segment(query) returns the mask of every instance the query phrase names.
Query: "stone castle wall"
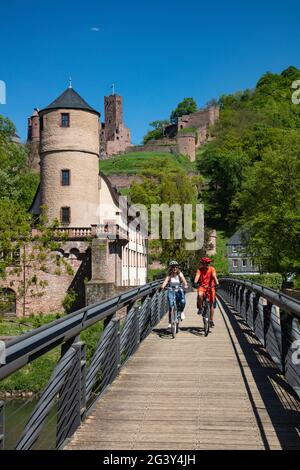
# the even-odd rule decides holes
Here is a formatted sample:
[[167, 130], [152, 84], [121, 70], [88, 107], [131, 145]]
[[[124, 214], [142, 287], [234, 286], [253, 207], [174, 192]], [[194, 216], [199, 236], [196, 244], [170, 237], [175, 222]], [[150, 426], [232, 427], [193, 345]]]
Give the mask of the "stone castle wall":
[[[64, 242], [59, 250], [48, 255], [48, 258], [44, 265], [47, 271], [40, 269], [40, 265], [37, 266], [29, 265], [17, 275], [14, 271], [14, 268], [8, 268], [6, 273], [7, 275], [5, 280], [1, 282], [1, 288], [7, 288], [13, 291], [16, 296], [16, 315], [19, 317], [32, 315], [64, 312], [63, 302], [69, 289], [73, 289], [78, 293], [78, 297], [73, 307], [73, 311], [85, 306], [84, 285], [84, 279], [90, 276], [90, 263], [89, 244], [86, 242]], [[43, 282], [47, 283], [46, 287], [38, 288], [34, 286], [29, 286], [28, 281], [36, 274], [38, 283]], [[59, 266], [55, 262], [56, 257], [60, 258], [63, 257], [68, 264], [73, 270], [73, 274], [69, 274], [63, 263]], [[28, 245], [27, 250], [29, 255], [31, 249]], [[23, 296], [24, 287], [25, 285], [25, 296]]]
[[178, 121], [178, 130], [188, 127], [193, 127], [197, 129], [213, 124], [219, 119], [219, 107], [208, 107], [208, 108], [201, 110], [189, 115], [182, 116]]
[[143, 182], [143, 178], [137, 175], [119, 175], [115, 174], [117, 175], [109, 175], [108, 178], [113, 187], [120, 188], [129, 188], [132, 184], [134, 182], [138, 183], [142, 183]]
[[176, 153], [177, 148], [177, 144], [176, 139], [161, 139], [159, 140], [153, 140], [144, 145], [133, 146], [126, 149], [126, 153], [135, 152], [148, 152], [171, 153]]

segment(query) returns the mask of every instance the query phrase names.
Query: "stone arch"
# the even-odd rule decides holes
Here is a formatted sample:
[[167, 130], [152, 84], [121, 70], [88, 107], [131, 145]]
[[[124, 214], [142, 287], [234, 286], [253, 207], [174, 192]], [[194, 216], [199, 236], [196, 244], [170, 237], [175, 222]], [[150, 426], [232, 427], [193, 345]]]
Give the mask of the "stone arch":
[[80, 259], [81, 256], [80, 251], [78, 248], [73, 248], [70, 250], [69, 259], [77, 260]]
[[4, 288], [0, 288], [0, 315], [8, 315], [15, 316], [16, 314], [16, 303], [17, 297], [16, 293], [13, 289], [5, 287]]
[[56, 249], [58, 250], [54, 250], [53, 253], [56, 256], [60, 258], [65, 257], [65, 251], [62, 249]]

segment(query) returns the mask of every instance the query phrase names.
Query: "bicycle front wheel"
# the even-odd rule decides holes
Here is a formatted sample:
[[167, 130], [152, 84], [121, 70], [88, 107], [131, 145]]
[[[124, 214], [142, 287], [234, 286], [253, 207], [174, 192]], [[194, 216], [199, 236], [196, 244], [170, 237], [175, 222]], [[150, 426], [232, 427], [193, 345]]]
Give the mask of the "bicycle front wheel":
[[206, 304], [204, 307], [203, 320], [204, 325], [204, 329], [205, 337], [207, 337], [210, 331], [210, 309], [209, 305]]
[[177, 317], [177, 313], [175, 309], [175, 307], [173, 307], [171, 313], [171, 331], [173, 338], [174, 339], [175, 339], [177, 331], [177, 320], [176, 322]]

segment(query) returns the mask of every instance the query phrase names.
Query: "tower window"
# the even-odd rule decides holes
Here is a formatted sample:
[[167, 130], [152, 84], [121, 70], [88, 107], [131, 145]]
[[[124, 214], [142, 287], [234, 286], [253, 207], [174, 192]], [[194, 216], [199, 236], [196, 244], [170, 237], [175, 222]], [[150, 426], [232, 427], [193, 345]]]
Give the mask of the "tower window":
[[70, 114], [68, 113], [62, 113], [61, 116], [61, 127], [70, 127]]
[[61, 223], [64, 224], [69, 224], [71, 219], [70, 217], [71, 213], [71, 211], [70, 207], [62, 207], [61, 210]]
[[40, 117], [40, 130], [43, 131], [44, 127], [44, 118], [42, 117]]
[[70, 184], [70, 170], [65, 169], [61, 171], [61, 185], [64, 186], [69, 186]]

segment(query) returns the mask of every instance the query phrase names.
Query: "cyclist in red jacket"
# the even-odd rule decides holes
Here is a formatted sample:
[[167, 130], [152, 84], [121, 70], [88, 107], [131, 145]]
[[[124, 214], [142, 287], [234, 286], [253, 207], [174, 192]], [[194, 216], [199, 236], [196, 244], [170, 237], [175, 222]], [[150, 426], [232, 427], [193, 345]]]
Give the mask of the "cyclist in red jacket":
[[195, 284], [200, 284], [198, 291], [197, 306], [198, 310], [198, 314], [202, 314], [202, 308], [204, 296], [208, 289], [208, 297], [211, 307], [211, 317], [210, 326], [214, 328], [214, 315], [215, 293], [215, 285], [218, 286], [219, 284], [215, 268], [210, 265], [212, 261], [210, 258], [202, 258], [200, 262], [202, 267], [197, 271], [195, 279]]

